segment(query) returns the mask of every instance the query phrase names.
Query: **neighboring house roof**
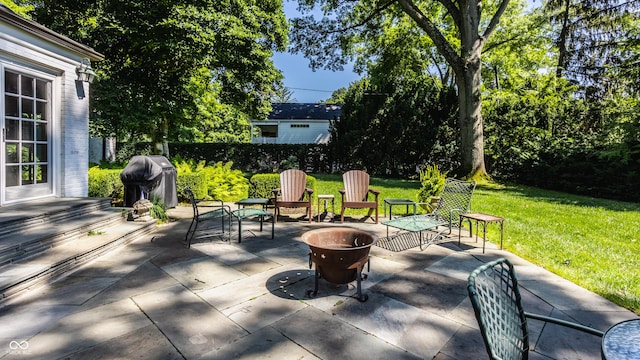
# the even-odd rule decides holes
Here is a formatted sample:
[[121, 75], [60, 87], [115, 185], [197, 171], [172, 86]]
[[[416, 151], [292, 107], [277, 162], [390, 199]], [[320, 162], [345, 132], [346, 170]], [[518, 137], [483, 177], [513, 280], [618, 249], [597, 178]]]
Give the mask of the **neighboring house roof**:
[[100, 60], [104, 59], [104, 55], [96, 51], [92, 48], [75, 41], [48, 28], [31, 20], [26, 19], [16, 14], [5, 6], [0, 4], [0, 21], [3, 21], [17, 28], [70, 50], [82, 54], [92, 60]]
[[268, 117], [269, 120], [277, 120], [294, 119], [298, 120], [302, 119], [317, 120], [332, 120], [335, 118], [339, 118], [341, 114], [341, 104], [326, 104], [304, 103], [272, 103], [273, 110]]

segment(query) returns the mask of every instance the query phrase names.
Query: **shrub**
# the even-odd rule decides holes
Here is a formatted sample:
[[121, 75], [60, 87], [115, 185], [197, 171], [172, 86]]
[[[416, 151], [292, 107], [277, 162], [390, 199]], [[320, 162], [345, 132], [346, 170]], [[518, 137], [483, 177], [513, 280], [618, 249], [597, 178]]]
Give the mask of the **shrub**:
[[[250, 185], [248, 195], [252, 198], [273, 198], [273, 190], [280, 187], [280, 179], [279, 174], [254, 174], [249, 181]], [[315, 195], [316, 179], [312, 176], [308, 175], [306, 179], [306, 187], [313, 189]]]
[[163, 201], [158, 199], [153, 199], [152, 204], [153, 204], [150, 210], [149, 211], [149, 215], [153, 218], [155, 218], [158, 222], [163, 223], [169, 222], [169, 218], [167, 214], [167, 208]]
[[[179, 157], [174, 157], [172, 162], [176, 168], [178, 174], [178, 178], [185, 177], [180, 185], [180, 192], [186, 186], [190, 186], [194, 192], [194, 196], [198, 198], [222, 200], [223, 201], [236, 201], [247, 196], [249, 185], [248, 181], [240, 170], [231, 169], [233, 162], [222, 163], [218, 162], [213, 165], [206, 165], [205, 161], [184, 160]], [[202, 181], [206, 186], [206, 196], [199, 196], [204, 186], [198, 184]]]
[[176, 184], [177, 188], [177, 192], [179, 199], [186, 200], [189, 198], [184, 191], [185, 187], [189, 187], [193, 191], [195, 199], [203, 199], [208, 197], [208, 187], [206, 175], [204, 172], [200, 172], [196, 173], [188, 173], [178, 174]]
[[430, 203], [432, 197], [435, 197], [440, 195], [444, 187], [446, 180], [446, 173], [441, 172], [437, 164], [429, 165], [420, 170], [420, 180], [421, 186], [417, 195], [418, 202], [425, 203]]
[[109, 197], [118, 199], [122, 199], [124, 196], [124, 186], [120, 178], [121, 169], [101, 169], [98, 165], [90, 168], [88, 173], [89, 179], [89, 197]]

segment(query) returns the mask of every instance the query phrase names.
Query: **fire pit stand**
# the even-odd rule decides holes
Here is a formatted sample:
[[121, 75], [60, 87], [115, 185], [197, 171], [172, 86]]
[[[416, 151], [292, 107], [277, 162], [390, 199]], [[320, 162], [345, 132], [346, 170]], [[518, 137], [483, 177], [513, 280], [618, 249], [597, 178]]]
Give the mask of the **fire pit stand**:
[[315, 262], [315, 289], [307, 291], [307, 297], [316, 297], [318, 290], [318, 284], [320, 276], [332, 284], [347, 284], [355, 280], [357, 281], [357, 290], [356, 299], [361, 302], [368, 300], [368, 295], [362, 294], [361, 281], [366, 279], [366, 274], [361, 274], [366, 263], [369, 271], [369, 251], [371, 246], [376, 243], [378, 239], [376, 235], [355, 229], [339, 227], [333, 227], [308, 231], [301, 237], [310, 246], [309, 261], [310, 269]]

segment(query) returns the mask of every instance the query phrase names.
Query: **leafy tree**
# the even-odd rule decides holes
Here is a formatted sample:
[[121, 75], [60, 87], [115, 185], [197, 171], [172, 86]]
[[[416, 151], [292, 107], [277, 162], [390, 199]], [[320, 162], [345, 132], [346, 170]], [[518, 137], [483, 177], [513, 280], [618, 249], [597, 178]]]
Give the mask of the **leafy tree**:
[[638, 13], [640, 9], [640, 0], [549, 0], [545, 2], [544, 8], [552, 22], [556, 27], [554, 36], [558, 54], [556, 74], [581, 83], [584, 87], [583, 96], [601, 99], [609, 92], [612, 87], [628, 86], [622, 77], [622, 85], [619, 77], [610, 75], [621, 75], [618, 71], [611, 74], [608, 69], [624, 67], [637, 68], [639, 52]]
[[283, 51], [287, 41], [287, 23], [283, 13], [281, 0], [254, 1], [250, 0], [181, 0], [131, 1], [42, 0], [29, 2], [35, 5], [34, 17], [37, 21], [76, 40], [89, 45], [105, 55], [105, 60], [93, 65], [100, 78], [92, 86], [92, 121], [96, 132], [115, 133], [119, 139], [137, 139], [143, 135], [158, 143], [177, 133], [179, 126], [194, 127], [203, 117], [194, 115], [209, 100], [199, 98], [192, 93], [194, 78], [201, 83], [212, 83], [216, 88], [216, 103], [230, 106], [255, 118], [266, 117], [270, 109], [270, 101], [274, 86], [280, 81], [281, 75], [271, 60], [273, 51]]
[[343, 104], [345, 101], [345, 97], [347, 93], [348, 89], [343, 87], [336, 90], [332, 92], [332, 95], [327, 99], [321, 102], [331, 104]]
[[[207, 80], [207, 76], [193, 77], [188, 90], [195, 100], [195, 109], [191, 111], [185, 111], [185, 116], [187, 120], [170, 134], [170, 138], [182, 142], [212, 142], [229, 143], [250, 142], [250, 120], [248, 115], [232, 105], [220, 103], [220, 85]], [[200, 70], [205, 73], [209, 71], [206, 69]], [[188, 124], [198, 124], [195, 126], [188, 126]]]
[[455, 94], [451, 87], [441, 87], [438, 80], [430, 75], [399, 78], [386, 78], [373, 80], [366, 78], [351, 85], [345, 96], [340, 119], [332, 123], [329, 147], [333, 158], [338, 160], [339, 166], [345, 169], [352, 168], [365, 168], [369, 173], [384, 176], [412, 177], [417, 176], [416, 169], [427, 163], [439, 163], [448, 169], [458, 167], [460, 163], [446, 161], [458, 152], [454, 132], [456, 112]]
[[[509, 0], [482, 1], [478, 0], [430, 0], [426, 1], [414, 0], [365, 0], [342, 2], [330, 0], [299, 0], [300, 10], [309, 12], [316, 5], [321, 5], [325, 15], [332, 15], [316, 21], [311, 15], [294, 20], [294, 50], [301, 52], [311, 59], [311, 67], [340, 67], [344, 62], [335, 61], [341, 50], [348, 56], [352, 56], [356, 47], [361, 41], [357, 34], [362, 30], [378, 29], [384, 21], [401, 22], [407, 15], [418, 28], [428, 36], [442, 58], [451, 69], [458, 89], [461, 162], [461, 172], [470, 176], [486, 176], [484, 158], [483, 129], [481, 110], [481, 54], [484, 46], [498, 25], [499, 20], [507, 7]], [[412, 47], [403, 49], [411, 51]], [[490, 14], [487, 19], [484, 14]]]
[[293, 97], [294, 91], [286, 87], [281, 82], [275, 87], [275, 92], [271, 100], [274, 103], [295, 103], [297, 100]]
[[31, 19], [31, 16], [28, 14], [34, 9], [32, 5], [27, 5], [23, 6], [19, 5], [14, 2], [10, 0], [0, 0], [0, 4], [2, 4], [15, 13], [27, 19]]

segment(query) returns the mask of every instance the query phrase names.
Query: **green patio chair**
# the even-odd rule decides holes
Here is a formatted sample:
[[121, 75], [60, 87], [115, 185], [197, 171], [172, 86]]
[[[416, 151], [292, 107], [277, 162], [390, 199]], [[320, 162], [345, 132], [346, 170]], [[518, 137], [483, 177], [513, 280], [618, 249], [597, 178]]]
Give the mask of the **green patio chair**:
[[229, 222], [229, 231], [231, 227], [230, 207], [219, 200], [212, 200], [215, 202], [219, 202], [221, 204], [201, 204], [203, 200], [196, 200], [193, 192], [188, 186], [184, 190], [188, 197], [193, 209], [193, 218], [185, 237], [184, 241], [189, 249], [196, 232], [200, 232], [197, 238], [202, 238], [220, 235], [217, 231], [211, 231], [218, 228], [217, 224], [212, 223], [204, 227], [198, 228], [200, 224], [213, 220], [220, 219], [220, 227], [222, 235], [224, 235], [225, 224], [225, 216]]
[[513, 265], [506, 258], [502, 258], [483, 265], [474, 270], [468, 278], [468, 292], [488, 354], [491, 359], [512, 360], [526, 360], [529, 356], [529, 339], [527, 323], [527, 318], [548, 322], [582, 331], [602, 338], [603, 332], [580, 324], [546, 316], [525, 312], [523, 306], [516, 276]]
[[[447, 178], [439, 200], [437, 204], [429, 216], [449, 223], [449, 234], [453, 225], [458, 223], [460, 219], [460, 214], [470, 213], [472, 196], [476, 186], [476, 181], [471, 182], [459, 180], [452, 178]], [[471, 230], [471, 222], [468, 218], [467, 220]]]

